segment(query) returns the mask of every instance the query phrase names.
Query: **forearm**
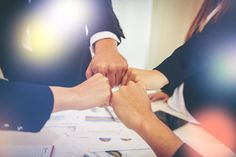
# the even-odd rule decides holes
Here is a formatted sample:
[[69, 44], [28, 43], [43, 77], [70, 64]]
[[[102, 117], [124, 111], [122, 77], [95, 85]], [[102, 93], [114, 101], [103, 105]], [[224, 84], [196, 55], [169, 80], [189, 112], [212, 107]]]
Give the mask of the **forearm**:
[[81, 84], [78, 85], [70, 88], [60, 87], [50, 87], [51, 90], [53, 94], [54, 100], [54, 105], [53, 112], [57, 112], [59, 111], [72, 109], [77, 110], [82, 110], [100, 106], [108, 103], [110, 99], [110, 86], [107, 78], [105, 77], [101, 74], [95, 74], [95, 75]]
[[157, 70], [153, 70], [154, 74], [155, 72], [157, 76], [157, 79], [155, 81], [155, 89], [159, 89], [163, 87], [169, 83], [169, 81], [167, 77], [161, 72]]
[[158, 157], [169, 157], [173, 156], [178, 149], [183, 143], [172, 131], [168, 128], [153, 114], [148, 117], [146, 117], [145, 121], [143, 121], [141, 125], [137, 128], [135, 130], [151, 147]]
[[72, 106], [70, 105], [77, 103], [75, 100], [77, 99], [77, 95], [74, 93], [70, 91], [70, 88], [58, 87], [50, 87], [51, 90], [53, 94], [54, 100], [54, 105], [53, 112], [58, 112], [64, 110], [71, 109]]

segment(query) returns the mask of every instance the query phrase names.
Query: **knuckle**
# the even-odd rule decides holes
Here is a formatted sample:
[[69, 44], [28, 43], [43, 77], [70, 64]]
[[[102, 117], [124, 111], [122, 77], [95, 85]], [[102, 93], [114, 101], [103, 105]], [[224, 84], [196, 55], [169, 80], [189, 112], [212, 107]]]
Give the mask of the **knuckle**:
[[119, 66], [114, 65], [110, 65], [108, 68], [108, 71], [112, 73], [113, 73], [119, 69], [120, 69]]
[[106, 83], [105, 87], [104, 85], [105, 89], [105, 90], [109, 91], [110, 94], [110, 88], [111, 90], [110, 85], [109, 83]]
[[101, 65], [100, 63], [98, 67], [101, 69], [106, 69], [107, 66], [106, 65], [102, 63]]
[[132, 74], [132, 70], [129, 69], [127, 72], [127, 74], [128, 76]]
[[127, 86], [130, 86], [132, 81], [129, 81], [127, 84]]
[[127, 87], [125, 86], [121, 86], [119, 90], [119, 94], [120, 93], [125, 91]]
[[102, 79], [106, 85], [107, 84], [109, 83], [109, 79], [107, 77], [103, 76]]
[[129, 81], [128, 84], [128, 86], [135, 86], [135, 83], [133, 81]]
[[104, 76], [100, 73], [99, 73], [94, 74], [98, 77], [102, 77]]
[[110, 85], [108, 81], [103, 81], [103, 83], [101, 85], [104, 90], [110, 90], [111, 89]]
[[115, 69], [120, 67], [120, 65], [115, 64], [111, 64], [110, 66], [109, 64], [109, 69]]
[[128, 65], [123, 67], [122, 66], [122, 71], [125, 72], [128, 70]]
[[98, 64], [96, 67], [96, 72], [99, 72], [104, 73], [106, 70], [106, 65], [104, 64]]
[[129, 70], [134, 70], [134, 68], [132, 67], [130, 67]]
[[133, 70], [132, 73], [134, 75], [138, 74], [137, 73], [137, 70]]

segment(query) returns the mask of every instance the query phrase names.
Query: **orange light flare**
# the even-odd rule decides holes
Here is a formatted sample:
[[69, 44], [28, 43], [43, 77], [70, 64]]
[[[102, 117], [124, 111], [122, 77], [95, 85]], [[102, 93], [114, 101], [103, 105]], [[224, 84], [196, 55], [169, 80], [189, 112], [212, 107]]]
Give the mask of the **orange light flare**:
[[226, 112], [221, 109], [215, 108], [208, 108], [198, 114], [196, 117], [201, 124], [201, 126], [211, 134], [217, 138], [218, 140], [224, 144], [229, 148], [235, 152], [236, 150], [236, 124], [235, 119]]

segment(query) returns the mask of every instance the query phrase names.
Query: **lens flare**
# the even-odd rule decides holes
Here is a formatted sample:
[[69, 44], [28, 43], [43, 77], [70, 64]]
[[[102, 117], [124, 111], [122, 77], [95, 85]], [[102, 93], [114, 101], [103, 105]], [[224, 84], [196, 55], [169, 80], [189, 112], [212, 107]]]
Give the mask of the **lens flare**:
[[211, 73], [211, 80], [213, 80], [219, 87], [223, 87], [226, 88], [231, 87], [234, 85], [236, 85], [236, 54], [234, 53], [230, 53], [226, 52], [228, 53], [223, 53], [216, 55], [212, 56], [214, 57], [214, 59], [211, 63], [211, 67], [209, 73]]
[[57, 60], [68, 54], [67, 50], [74, 46], [71, 44], [77, 39], [82, 27], [84, 27], [84, 19], [86, 19], [86, 14], [85, 10], [86, 6], [83, 2], [83, 0], [50, 0], [35, 8], [35, 10], [31, 11], [27, 17], [27, 26], [24, 31], [21, 45], [24, 50], [22, 54], [27, 60], [31, 60], [33, 62], [41, 62], [39, 63], [52, 62], [53, 60]]
[[224, 110], [215, 108], [208, 108], [203, 111], [199, 113], [198, 112], [197, 118], [200, 122], [202, 127], [205, 129], [214, 136], [220, 141], [227, 146], [233, 150], [236, 148], [236, 136], [235, 131], [236, 127], [235, 123], [235, 119], [226, 112]]

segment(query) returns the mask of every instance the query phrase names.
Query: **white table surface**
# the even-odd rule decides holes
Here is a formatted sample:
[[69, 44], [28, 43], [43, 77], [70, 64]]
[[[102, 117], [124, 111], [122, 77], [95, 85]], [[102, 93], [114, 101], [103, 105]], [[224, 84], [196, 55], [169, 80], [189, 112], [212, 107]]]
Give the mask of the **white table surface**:
[[[77, 140], [70, 137], [66, 138], [65, 136], [61, 136], [54, 132], [53, 128], [45, 128], [39, 133], [26, 133], [18, 132], [4, 131], [0, 131], [0, 145], [51, 145], [49, 144], [55, 145], [55, 151], [53, 157], [65, 157], [60, 154], [61, 150], [68, 149], [74, 149], [70, 146], [74, 145], [76, 150], [77, 148], [83, 149], [81, 144]], [[235, 154], [229, 149], [215, 138], [208, 133], [200, 127], [192, 124], [187, 124], [175, 130], [174, 133], [178, 136], [185, 142], [198, 151], [202, 155], [207, 157], [235, 156]], [[151, 105], [154, 112], [160, 110], [171, 114], [181, 118], [186, 118], [181, 114], [174, 111], [167, 106], [167, 104], [160, 102], [156, 102]], [[150, 157], [155, 156], [151, 150], [148, 154], [144, 154], [140, 153], [140, 157], [144, 157], [148, 156]]]

